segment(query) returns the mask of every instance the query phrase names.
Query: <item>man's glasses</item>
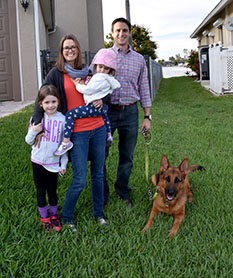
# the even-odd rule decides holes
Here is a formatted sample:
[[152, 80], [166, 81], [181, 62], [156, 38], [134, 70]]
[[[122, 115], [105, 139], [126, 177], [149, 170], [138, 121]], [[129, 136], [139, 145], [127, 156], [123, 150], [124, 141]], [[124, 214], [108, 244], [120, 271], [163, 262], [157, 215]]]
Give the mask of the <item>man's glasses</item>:
[[75, 46], [73, 46], [69, 47], [67, 46], [62, 49], [66, 52], [69, 52], [69, 50], [74, 51], [78, 48]]

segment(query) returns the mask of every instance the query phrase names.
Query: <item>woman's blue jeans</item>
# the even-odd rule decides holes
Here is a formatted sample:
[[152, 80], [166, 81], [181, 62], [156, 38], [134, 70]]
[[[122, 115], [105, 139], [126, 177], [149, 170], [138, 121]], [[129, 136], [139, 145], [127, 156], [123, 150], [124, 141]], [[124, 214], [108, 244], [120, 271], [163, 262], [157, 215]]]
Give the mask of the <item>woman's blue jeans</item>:
[[106, 135], [106, 129], [104, 125], [96, 129], [90, 131], [80, 132], [76, 132], [72, 134], [71, 140], [74, 145], [70, 153], [71, 160], [73, 172], [73, 179], [71, 184], [67, 191], [64, 203], [62, 214], [62, 218], [65, 224], [69, 224], [73, 223], [74, 219], [74, 213], [75, 207], [80, 195], [86, 184], [87, 167], [88, 163], [88, 157], [90, 158], [91, 164], [90, 163], [91, 171], [91, 188], [93, 208], [93, 213], [95, 218], [103, 217], [104, 197], [104, 186], [103, 184], [105, 155]]

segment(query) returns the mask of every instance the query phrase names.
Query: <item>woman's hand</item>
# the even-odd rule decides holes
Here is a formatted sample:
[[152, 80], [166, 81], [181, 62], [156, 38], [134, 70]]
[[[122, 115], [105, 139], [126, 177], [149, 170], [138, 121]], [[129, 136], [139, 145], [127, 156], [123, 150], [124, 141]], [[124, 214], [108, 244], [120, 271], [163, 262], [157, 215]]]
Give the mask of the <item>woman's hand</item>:
[[100, 100], [97, 100], [93, 101], [93, 106], [100, 111], [101, 110], [103, 106], [103, 102], [101, 98]]

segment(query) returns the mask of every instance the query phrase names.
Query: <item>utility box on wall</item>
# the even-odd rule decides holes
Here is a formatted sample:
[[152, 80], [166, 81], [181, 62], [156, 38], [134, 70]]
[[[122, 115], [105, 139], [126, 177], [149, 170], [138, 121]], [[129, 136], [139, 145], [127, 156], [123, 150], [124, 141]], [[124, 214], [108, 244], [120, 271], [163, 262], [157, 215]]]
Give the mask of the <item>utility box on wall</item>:
[[205, 47], [200, 50], [200, 56], [201, 72], [201, 79], [204, 80], [208, 80], [210, 79], [209, 70], [209, 47]]
[[229, 93], [233, 93], [233, 47], [212, 46], [214, 47], [210, 47], [209, 51], [210, 69], [210, 89], [214, 92], [220, 95], [220, 94]]

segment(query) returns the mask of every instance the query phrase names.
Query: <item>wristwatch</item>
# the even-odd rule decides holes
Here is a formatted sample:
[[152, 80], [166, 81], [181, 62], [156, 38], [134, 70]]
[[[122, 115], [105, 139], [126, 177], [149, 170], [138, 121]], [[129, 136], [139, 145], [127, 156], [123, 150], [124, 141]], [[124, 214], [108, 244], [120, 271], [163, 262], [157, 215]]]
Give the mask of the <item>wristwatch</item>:
[[152, 118], [152, 115], [146, 115], [145, 114], [144, 119], [149, 119], [151, 122]]

